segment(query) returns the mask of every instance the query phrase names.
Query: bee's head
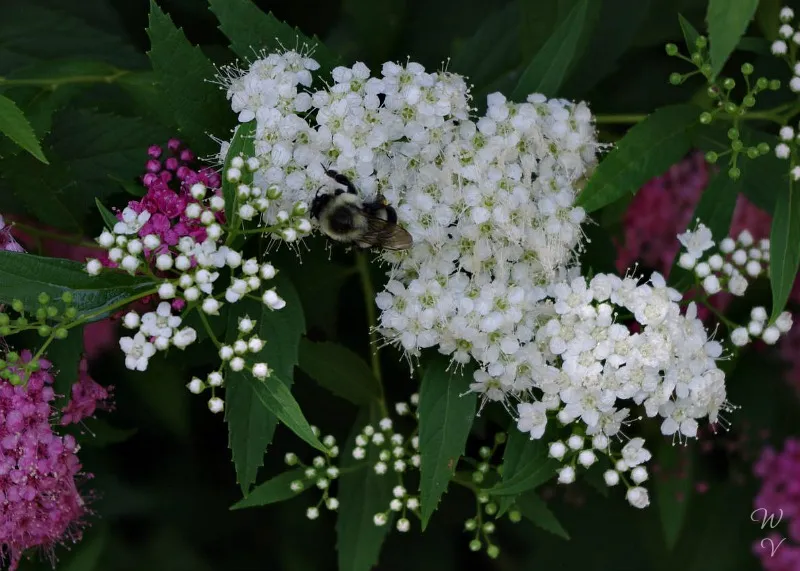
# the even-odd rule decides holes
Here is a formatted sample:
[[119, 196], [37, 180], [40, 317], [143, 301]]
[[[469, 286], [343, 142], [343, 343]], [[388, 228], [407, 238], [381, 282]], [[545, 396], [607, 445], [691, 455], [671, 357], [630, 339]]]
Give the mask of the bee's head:
[[319, 219], [320, 215], [323, 210], [330, 202], [333, 198], [333, 195], [329, 194], [320, 194], [319, 190], [312, 202], [310, 210], [310, 214], [312, 218]]

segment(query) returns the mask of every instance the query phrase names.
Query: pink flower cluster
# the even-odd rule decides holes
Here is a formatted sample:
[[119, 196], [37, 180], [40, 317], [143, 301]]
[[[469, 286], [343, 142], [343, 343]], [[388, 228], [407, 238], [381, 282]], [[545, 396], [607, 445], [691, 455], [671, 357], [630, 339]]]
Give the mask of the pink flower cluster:
[[[27, 384], [14, 386], [4, 379], [0, 384], [0, 544], [9, 560], [11, 571], [16, 569], [24, 551], [33, 547], [50, 548], [67, 537], [77, 538], [81, 535], [82, 519], [87, 509], [74, 481], [82, 467], [76, 455], [78, 446], [73, 436], [61, 436], [53, 432], [51, 423], [52, 405], [55, 395], [52, 387], [53, 379], [50, 362], [39, 360], [40, 368], [30, 375]], [[25, 350], [22, 354], [22, 362], [31, 361], [31, 353]], [[84, 403], [82, 410], [88, 410]]]
[[[800, 440], [788, 439], [784, 444], [783, 450], [779, 452], [767, 447], [754, 467], [754, 474], [762, 480], [762, 486], [754, 501], [754, 512], [750, 518], [759, 523], [768, 535], [755, 543], [753, 549], [766, 571], [797, 571], [800, 567]], [[789, 533], [787, 538], [772, 529], [779, 525]]]
[[[195, 155], [189, 148], [183, 148], [179, 139], [170, 139], [167, 144], [168, 158], [160, 146], [152, 145], [148, 150], [149, 159], [145, 164], [146, 172], [141, 179], [148, 191], [140, 201], [130, 201], [127, 206], [138, 214], [146, 211], [151, 214], [150, 218], [138, 231], [138, 236], [157, 235], [162, 244], [154, 253], [163, 253], [168, 247], [177, 245], [180, 238], [187, 235], [202, 243], [206, 238], [206, 228], [198, 219], [192, 219], [186, 216], [186, 205], [199, 202], [191, 196], [190, 188], [199, 182], [209, 189], [219, 189], [221, 185], [220, 175], [211, 168], [198, 168]], [[224, 215], [218, 212], [217, 217], [220, 222], [224, 222]], [[122, 221], [122, 214], [118, 213], [118, 218]]]
[[61, 425], [76, 424], [86, 418], [93, 417], [97, 410], [108, 410], [112, 409], [111, 400], [113, 387], [104, 387], [95, 382], [88, 374], [88, 362], [84, 357], [79, 364], [79, 380], [71, 387], [71, 396], [68, 405], [62, 410]]
[[24, 250], [15, 239], [11, 233], [10, 227], [6, 225], [4, 218], [0, 214], [0, 251], [24, 252]]

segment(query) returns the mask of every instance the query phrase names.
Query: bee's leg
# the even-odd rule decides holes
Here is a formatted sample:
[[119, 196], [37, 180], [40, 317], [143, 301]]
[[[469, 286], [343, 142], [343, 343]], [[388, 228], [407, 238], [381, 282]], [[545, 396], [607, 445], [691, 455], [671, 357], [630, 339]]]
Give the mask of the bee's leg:
[[336, 171], [331, 169], [326, 169], [326, 175], [334, 179], [338, 183], [345, 186], [348, 193], [354, 194], [358, 194], [357, 190], [354, 184], [345, 176]]

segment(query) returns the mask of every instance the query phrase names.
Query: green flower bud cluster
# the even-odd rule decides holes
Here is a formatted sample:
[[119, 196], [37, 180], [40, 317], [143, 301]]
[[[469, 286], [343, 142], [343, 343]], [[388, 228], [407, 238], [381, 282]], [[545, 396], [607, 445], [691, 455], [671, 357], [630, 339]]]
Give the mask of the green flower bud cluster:
[[715, 76], [708, 51], [708, 39], [704, 36], [698, 36], [690, 47], [690, 56], [683, 55], [677, 46], [671, 43], [666, 45], [666, 53], [670, 56], [677, 57], [690, 63], [696, 68], [692, 71], [684, 74], [675, 72], [670, 75], [669, 80], [672, 85], [680, 85], [693, 75], [702, 75], [707, 83], [706, 95], [709, 101], [708, 108], [699, 114], [699, 122], [705, 126], [722, 119], [733, 124], [727, 131], [727, 149], [720, 151], [710, 151], [705, 154], [708, 163], [717, 163], [721, 157], [728, 156], [727, 175], [735, 181], [741, 177], [740, 159], [754, 159], [766, 154], [771, 150], [766, 142], [757, 143], [753, 142], [747, 143], [742, 139], [739, 126], [742, 120], [756, 117], [748, 117], [756, 104], [758, 94], [764, 91], [775, 91], [781, 88], [781, 81], [764, 77], [753, 78], [754, 66], [750, 63], [743, 63], [740, 69], [745, 93], [740, 100], [733, 96], [738, 84], [734, 78]]
[[49, 294], [43, 292], [38, 295], [36, 305], [32, 307], [28, 306], [21, 300], [15, 299], [11, 302], [10, 307], [0, 307], [0, 337], [7, 337], [21, 332], [34, 330], [43, 338], [63, 339], [67, 337], [69, 323], [75, 320], [78, 314], [77, 309], [73, 306], [74, 297], [71, 292], [64, 292], [58, 300], [53, 300]]

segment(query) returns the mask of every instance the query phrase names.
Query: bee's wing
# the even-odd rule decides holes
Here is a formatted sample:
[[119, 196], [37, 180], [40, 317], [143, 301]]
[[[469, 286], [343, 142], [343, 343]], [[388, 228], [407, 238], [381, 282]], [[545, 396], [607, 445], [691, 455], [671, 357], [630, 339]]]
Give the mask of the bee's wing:
[[378, 247], [389, 250], [404, 250], [410, 248], [413, 244], [413, 238], [407, 231], [397, 224], [391, 223], [383, 219], [371, 214], [365, 214], [367, 221], [367, 228], [364, 234], [360, 236], [356, 242], [359, 247], [364, 248]]

